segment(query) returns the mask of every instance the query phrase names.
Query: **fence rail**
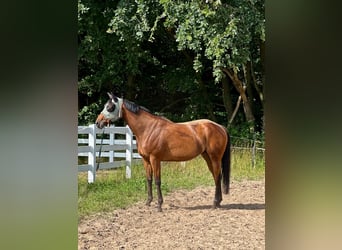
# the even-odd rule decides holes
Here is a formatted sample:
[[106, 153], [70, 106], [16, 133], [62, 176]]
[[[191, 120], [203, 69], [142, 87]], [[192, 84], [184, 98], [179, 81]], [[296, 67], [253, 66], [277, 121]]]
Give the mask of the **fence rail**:
[[[101, 149], [101, 157], [106, 159], [109, 161], [99, 163], [99, 169], [111, 169], [126, 166], [126, 178], [131, 178], [131, 170], [132, 162], [141, 160], [141, 157], [137, 152], [137, 148], [136, 141], [132, 132], [128, 126], [124, 127], [117, 127], [113, 126], [102, 129], [98, 129], [94, 124], [87, 126], [78, 126], [78, 157], [86, 157], [86, 164], [78, 164], [78, 172], [88, 172], [88, 183], [92, 183], [95, 181], [97, 164], [96, 159], [99, 155], [100, 147]], [[249, 150], [251, 153], [251, 158], [252, 166], [255, 167], [256, 161], [256, 152], [261, 150], [264, 154], [264, 143], [260, 141], [237, 137], [232, 137], [232, 150]], [[107, 137], [102, 139], [100, 135]], [[79, 138], [83, 136], [87, 138]]]
[[[108, 162], [103, 162], [99, 163], [99, 169], [111, 169], [126, 166], [126, 178], [131, 178], [131, 167], [133, 159], [139, 159], [142, 157], [137, 153], [133, 151], [137, 149], [136, 142], [132, 132], [128, 126], [124, 127], [117, 127], [113, 126], [102, 129], [98, 129], [94, 124], [87, 126], [78, 126], [78, 136], [83, 135], [88, 135], [87, 138], [78, 138], [78, 156], [87, 157], [87, 163], [78, 165], [78, 172], [88, 172], [88, 183], [94, 183], [96, 176], [96, 168], [97, 166], [96, 157], [99, 157], [100, 147], [101, 149], [101, 158], [108, 158]], [[99, 139], [99, 134], [109, 137], [108, 139]], [[115, 135], [122, 135], [126, 139], [119, 139], [115, 138]], [[122, 158], [126, 160], [116, 160], [119, 158]], [[102, 146], [100, 145], [102, 140]]]

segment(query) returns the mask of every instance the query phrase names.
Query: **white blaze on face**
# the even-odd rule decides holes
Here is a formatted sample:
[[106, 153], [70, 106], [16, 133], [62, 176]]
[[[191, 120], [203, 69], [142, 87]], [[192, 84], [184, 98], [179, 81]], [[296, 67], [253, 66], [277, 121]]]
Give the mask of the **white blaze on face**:
[[114, 108], [113, 112], [110, 112], [106, 109], [108, 109], [108, 103], [106, 103], [104, 108], [102, 112], [101, 112], [105, 117], [107, 119], [112, 120], [110, 121], [114, 122], [120, 118], [121, 118], [121, 111], [123, 100], [124, 99], [118, 98], [117, 97], [118, 101], [116, 103], [112, 98], [111, 100], [114, 105], [115, 105], [115, 110]]

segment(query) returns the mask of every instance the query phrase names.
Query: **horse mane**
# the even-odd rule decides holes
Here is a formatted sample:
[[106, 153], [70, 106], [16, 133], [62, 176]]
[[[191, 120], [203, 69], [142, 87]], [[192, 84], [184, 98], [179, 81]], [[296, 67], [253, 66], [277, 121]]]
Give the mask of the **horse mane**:
[[126, 108], [130, 111], [136, 114], [137, 112], [138, 114], [139, 110], [143, 110], [151, 114], [152, 114], [152, 112], [146, 108], [142, 106], [138, 105], [133, 102], [126, 100], [123, 101]]
[[135, 103], [124, 99], [123, 102], [125, 106], [129, 111], [134, 113], [136, 114], [141, 110], [145, 111], [150, 114], [157, 117], [165, 120], [170, 121], [170, 120], [163, 116], [160, 116], [153, 113], [148, 109], [142, 106], [138, 105]]

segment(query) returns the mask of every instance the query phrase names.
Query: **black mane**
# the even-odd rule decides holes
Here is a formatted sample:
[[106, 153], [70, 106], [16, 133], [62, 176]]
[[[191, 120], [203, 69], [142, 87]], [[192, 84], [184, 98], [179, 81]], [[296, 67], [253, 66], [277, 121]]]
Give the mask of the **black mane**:
[[133, 102], [126, 100], [123, 101], [126, 108], [130, 111], [134, 113], [138, 113], [140, 111], [138, 110], [143, 110], [147, 112], [152, 114], [152, 112], [146, 108], [142, 106], [140, 106], [136, 104]]
[[158, 115], [153, 113], [148, 109], [142, 106], [135, 104], [135, 103], [124, 99], [123, 102], [125, 106], [129, 111], [134, 113], [136, 114], [141, 110], [145, 111], [154, 116], [158, 117], [167, 121], [172, 122], [172, 121], [163, 116]]

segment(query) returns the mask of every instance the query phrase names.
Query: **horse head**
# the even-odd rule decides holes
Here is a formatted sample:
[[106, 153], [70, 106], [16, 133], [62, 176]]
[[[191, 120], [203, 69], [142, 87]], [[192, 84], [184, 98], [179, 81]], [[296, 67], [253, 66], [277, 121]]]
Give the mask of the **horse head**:
[[117, 97], [113, 94], [108, 92], [109, 99], [104, 106], [104, 108], [100, 114], [98, 116], [95, 123], [96, 123], [97, 127], [102, 129], [104, 126], [109, 125], [109, 124], [114, 122], [122, 117], [122, 113], [121, 109], [122, 107], [123, 99]]

